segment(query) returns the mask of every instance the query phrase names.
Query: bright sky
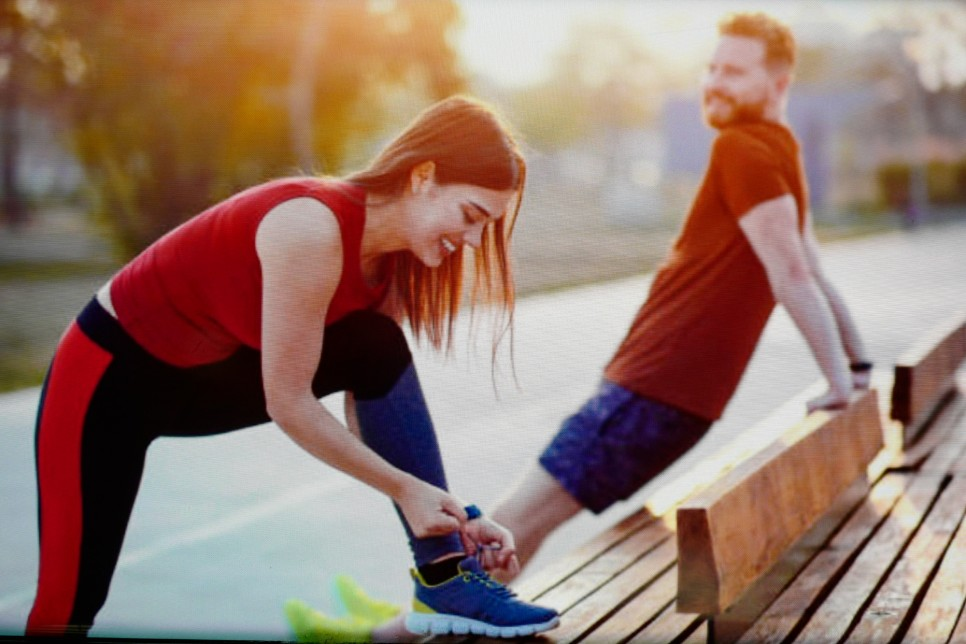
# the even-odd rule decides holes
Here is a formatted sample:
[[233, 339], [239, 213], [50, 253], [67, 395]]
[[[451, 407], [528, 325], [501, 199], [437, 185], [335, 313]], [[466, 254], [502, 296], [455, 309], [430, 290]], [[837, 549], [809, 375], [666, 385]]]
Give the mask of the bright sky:
[[[563, 47], [572, 26], [588, 20], [615, 19], [640, 35], [648, 49], [670, 62], [692, 67], [707, 58], [714, 43], [717, 23], [721, 16], [732, 11], [763, 10], [790, 24], [799, 36], [810, 27], [813, 33], [821, 33], [822, 26], [831, 22], [858, 34], [874, 27], [881, 16], [891, 14], [901, 7], [909, 8], [913, 3], [891, 0], [765, 0], [740, 2], [732, 0], [458, 0], [465, 18], [458, 45], [471, 72], [487, 76], [506, 84], [521, 85], [536, 81], [548, 73], [554, 54]], [[919, 8], [948, 5], [952, 2], [919, 1], [914, 4]]]

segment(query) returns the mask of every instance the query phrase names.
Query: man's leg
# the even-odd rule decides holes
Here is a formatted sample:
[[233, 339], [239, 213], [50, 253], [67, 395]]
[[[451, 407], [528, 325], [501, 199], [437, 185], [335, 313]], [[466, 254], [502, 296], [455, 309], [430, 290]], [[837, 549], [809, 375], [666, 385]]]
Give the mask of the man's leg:
[[595, 394], [574, 415], [567, 419], [541, 455], [538, 462], [494, 512], [494, 518], [513, 532], [522, 564], [530, 560], [547, 536], [585, 507], [597, 515], [618, 501], [627, 499], [689, 450], [708, 430], [710, 423], [667, 405], [641, 397], [611, 382], [603, 381]]
[[[539, 463], [534, 463], [509, 492], [496, 506], [492, 513], [493, 520], [504, 526], [513, 534], [518, 557], [522, 568], [526, 566], [546, 538], [560, 526], [585, 508], [553, 477]], [[504, 583], [511, 581], [506, 578], [501, 578]]]

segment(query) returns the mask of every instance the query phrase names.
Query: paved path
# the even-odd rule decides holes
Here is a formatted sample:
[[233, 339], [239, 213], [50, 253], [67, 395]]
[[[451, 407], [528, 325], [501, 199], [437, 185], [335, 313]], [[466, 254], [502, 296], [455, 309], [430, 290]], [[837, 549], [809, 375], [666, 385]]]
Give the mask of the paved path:
[[[159, 440], [151, 449], [144, 481], [108, 601], [92, 634], [119, 636], [285, 638], [288, 633], [280, 607], [288, 597], [299, 597], [320, 608], [332, 609], [327, 583], [336, 572], [349, 572], [376, 593], [403, 602], [410, 593], [403, 536], [385, 498], [304, 455], [273, 426], [266, 425], [221, 437]], [[518, 305], [515, 349], [518, 390], [503, 370], [498, 376], [498, 399], [492, 388], [486, 328], [479, 335], [478, 350], [468, 353], [461, 342], [448, 363], [419, 352], [417, 360], [440, 435], [454, 491], [488, 508], [538, 451], [563, 417], [588, 395], [649, 286], [649, 277], [643, 276], [526, 298]], [[909, 344], [912, 338], [954, 311], [966, 309], [966, 222], [827, 245], [824, 254], [827, 270], [851, 304], [879, 365], [889, 365]], [[32, 454], [32, 424], [38, 391], [28, 390], [0, 397], [0, 635], [20, 632], [31, 603], [36, 572], [35, 501]], [[693, 452], [667, 474], [672, 477], [817, 379], [819, 373], [805, 346], [781, 310], [773, 318], [741, 388], [721, 421]], [[574, 546], [630, 511], [627, 503], [599, 517], [581, 517], [548, 543], [534, 566]], [[650, 486], [633, 500], [640, 502], [654, 489]]]

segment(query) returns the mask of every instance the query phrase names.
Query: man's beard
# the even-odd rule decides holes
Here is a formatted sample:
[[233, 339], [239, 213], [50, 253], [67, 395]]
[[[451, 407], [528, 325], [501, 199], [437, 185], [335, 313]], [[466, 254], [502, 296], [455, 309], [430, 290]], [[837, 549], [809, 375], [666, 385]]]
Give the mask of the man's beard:
[[[704, 119], [709, 126], [719, 130], [729, 126], [750, 123], [763, 122], [767, 99], [755, 102], [739, 103], [731, 97], [715, 92], [706, 95], [704, 99]], [[716, 98], [727, 103], [732, 108], [727, 115], [712, 115], [707, 109], [707, 103], [710, 98]]]

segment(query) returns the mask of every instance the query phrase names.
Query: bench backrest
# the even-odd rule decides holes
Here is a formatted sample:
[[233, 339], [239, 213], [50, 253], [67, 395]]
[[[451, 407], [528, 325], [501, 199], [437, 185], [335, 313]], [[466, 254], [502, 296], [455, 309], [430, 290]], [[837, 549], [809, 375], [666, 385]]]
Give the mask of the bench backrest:
[[842, 411], [812, 413], [771, 444], [730, 472], [715, 485], [682, 504], [677, 510], [678, 570], [677, 611], [715, 615], [723, 612], [778, 561], [786, 550], [816, 522], [840, 495], [865, 473], [869, 464], [883, 448], [883, 431], [876, 390], [855, 393], [849, 407]]
[[939, 324], [913, 346], [901, 355], [895, 366], [894, 380], [891, 403], [891, 417], [903, 425], [903, 446], [907, 446], [913, 442], [947, 395], [955, 389], [955, 373], [966, 356], [966, 312], [961, 312]]

